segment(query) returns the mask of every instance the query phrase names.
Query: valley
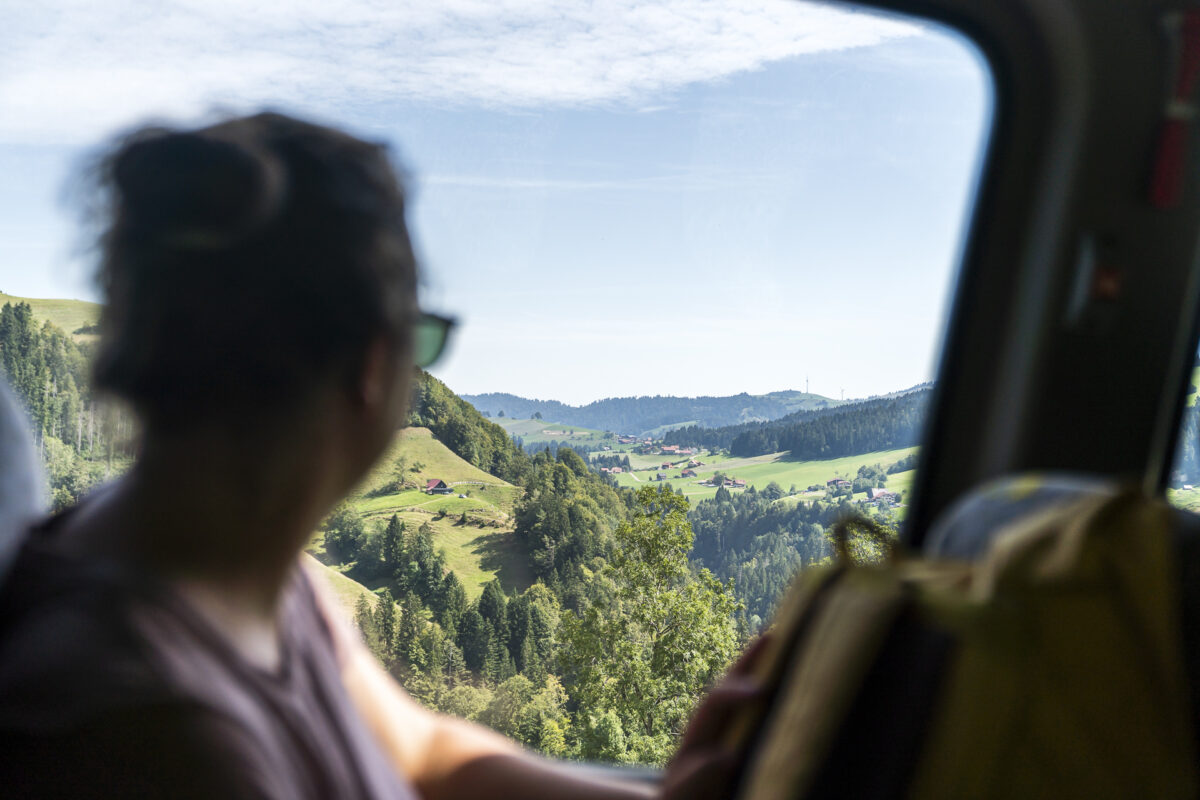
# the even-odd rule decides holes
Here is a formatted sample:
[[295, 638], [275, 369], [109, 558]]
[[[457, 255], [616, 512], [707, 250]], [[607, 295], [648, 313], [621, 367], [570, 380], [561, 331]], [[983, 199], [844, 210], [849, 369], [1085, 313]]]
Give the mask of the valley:
[[[846, 404], [795, 391], [712, 398], [618, 398], [600, 402], [588, 411], [615, 424], [584, 425], [566, 405], [543, 402], [523, 416], [486, 416], [434, 376], [417, 369], [408, 421], [375, 466], [321, 524], [309, 544], [310, 565], [381, 662], [421, 704], [481, 722], [547, 755], [663, 764], [702, 689], [723, 672], [749, 638], [769, 624], [774, 605], [797, 571], [829, 559], [828, 525], [848, 512], [894, 527], [906, 510], [925, 390]], [[87, 372], [98, 306], [74, 301], [15, 301], [10, 298], [0, 306], [0, 364], [28, 412], [48, 471], [55, 508], [68, 508], [97, 484], [126, 470], [137, 450], [134, 420], [92, 396]], [[662, 609], [688, 622], [668, 644], [654, 643]], [[684, 673], [665, 672], [657, 664], [687, 662]]]

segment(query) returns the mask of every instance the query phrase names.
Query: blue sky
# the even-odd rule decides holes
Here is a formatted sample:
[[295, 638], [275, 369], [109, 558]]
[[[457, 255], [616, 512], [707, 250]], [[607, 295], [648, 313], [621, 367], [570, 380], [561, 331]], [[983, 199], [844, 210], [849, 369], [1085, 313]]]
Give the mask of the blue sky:
[[385, 4], [333, 1], [258, 6], [173, 1], [152, 19], [120, 3], [101, 13], [78, 1], [20, 10], [0, 41], [0, 290], [14, 295], [94, 298], [75, 210], [62, 199], [85, 154], [113, 133], [150, 117], [196, 122], [217, 107], [238, 111], [269, 105], [341, 124], [391, 144], [411, 177], [411, 224], [425, 267], [425, 305], [457, 314], [464, 323], [451, 355], [434, 371], [458, 392], [502, 391], [574, 402], [632, 394], [727, 394], [797, 388], [848, 398], [890, 391], [929, 379], [962, 228], [991, 110], [987, 71], [964, 42], [927, 25], [785, 0], [721, 1]]

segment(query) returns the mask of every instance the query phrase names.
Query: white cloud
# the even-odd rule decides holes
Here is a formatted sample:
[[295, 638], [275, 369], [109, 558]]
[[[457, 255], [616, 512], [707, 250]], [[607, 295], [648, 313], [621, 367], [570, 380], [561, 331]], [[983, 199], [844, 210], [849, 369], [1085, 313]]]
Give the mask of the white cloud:
[[119, 0], [47, 0], [41, 3], [9, 4], [0, 36], [0, 140], [11, 142], [90, 141], [105, 132], [149, 116], [191, 116], [217, 106], [236, 108], [268, 103], [342, 113], [359, 106], [401, 100], [516, 109], [617, 103], [643, 107], [657, 96], [690, 83], [713, 80], [795, 55], [867, 46], [920, 31], [916, 26], [878, 16], [785, 0], [540, 1], [508, 0], [311, 0], [247, 3], [242, 0], [180, 0], [150, 4]]

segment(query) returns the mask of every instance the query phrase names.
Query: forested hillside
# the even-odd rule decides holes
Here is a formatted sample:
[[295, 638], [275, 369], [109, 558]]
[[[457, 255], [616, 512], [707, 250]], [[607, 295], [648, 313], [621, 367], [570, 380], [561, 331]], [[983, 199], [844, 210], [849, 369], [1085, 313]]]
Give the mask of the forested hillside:
[[769, 622], [775, 606], [799, 568], [823, 561], [831, 551], [824, 529], [840, 517], [858, 511], [846, 496], [832, 503], [821, 500], [810, 503], [781, 504], [773, 494], [751, 490], [736, 493], [721, 488], [714, 498], [700, 501], [688, 515], [696, 535], [692, 556], [694, 563], [710, 568], [719, 578], [734, 581], [738, 598], [744, 602], [749, 626], [756, 631]]
[[734, 456], [748, 457], [789, 450], [794, 460], [825, 459], [848, 455], [907, 447], [918, 443], [930, 390], [922, 389], [902, 395], [863, 401], [825, 410], [800, 412], [769, 422], [746, 424], [713, 429], [691, 426], [668, 432], [663, 439], [668, 444], [726, 449]]
[[521, 448], [515, 446], [509, 434], [502, 428], [486, 419], [469, 403], [455, 394], [440, 381], [422, 370], [417, 370], [409, 421], [410, 425], [429, 428], [438, 439], [463, 459], [491, 474], [513, 484], [523, 484], [531, 470], [530, 460]]
[[132, 432], [131, 420], [112, 406], [99, 403], [88, 387], [88, 344], [76, 342], [72, 336], [52, 323], [35, 318], [31, 304], [24, 302], [9, 303], [0, 308], [0, 373], [9, 383], [29, 414], [38, 448], [46, 464], [54, 507], [63, 508], [73, 503], [92, 486], [121, 468], [130, 455]]
[[572, 406], [556, 401], [532, 400], [509, 394], [495, 393], [463, 396], [471, 405], [493, 417], [533, 418], [537, 414], [546, 421], [617, 433], [643, 434], [666, 427], [690, 424], [707, 427], [719, 427], [752, 421], [771, 420], [802, 410], [836, 406], [840, 401], [796, 391], [782, 391], [763, 395], [742, 394], [724, 397], [694, 397], [650, 396], [602, 399], [583, 406]]

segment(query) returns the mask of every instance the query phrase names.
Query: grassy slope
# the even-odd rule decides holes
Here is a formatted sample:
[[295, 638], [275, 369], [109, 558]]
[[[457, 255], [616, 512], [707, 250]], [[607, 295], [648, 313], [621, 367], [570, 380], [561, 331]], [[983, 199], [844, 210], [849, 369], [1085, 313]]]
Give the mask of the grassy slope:
[[[68, 333], [72, 333], [79, 328], [95, 324], [99, 318], [101, 308], [99, 304], [77, 300], [23, 298], [0, 293], [0, 307], [7, 303], [27, 302], [31, 306], [34, 316], [41, 320], [48, 320]], [[78, 339], [89, 338], [85, 335], [74, 337]]]
[[1200, 513], [1200, 489], [1193, 489], [1189, 490], [1181, 489], [1168, 489], [1166, 493], [1167, 499], [1170, 504], [1177, 508], [1195, 513]]
[[540, 444], [552, 441], [566, 441], [576, 444], [588, 444], [599, 447], [600, 442], [615, 444], [615, 440], [604, 442], [604, 432], [571, 425], [556, 423], [533, 419], [519, 419], [495, 417], [489, 420], [499, 425], [512, 436], [520, 436], [526, 445]]
[[323, 582], [337, 601], [339, 606], [349, 619], [353, 619], [355, 607], [359, 596], [366, 596], [369, 602], [373, 605], [377, 602], [378, 598], [371, 590], [334, 569], [321, 563], [307, 553], [304, 557], [306, 567]]
[[[714, 496], [717, 489], [698, 486], [699, 482], [719, 471], [729, 477], [744, 479], [749, 485], [761, 489], [774, 480], [786, 491], [794, 484], [801, 492], [812, 484], [824, 484], [835, 477], [853, 478], [860, 466], [879, 463], [886, 468], [910, 453], [916, 452], [916, 446], [826, 460], [796, 462], [786, 459], [787, 452], [747, 458], [733, 458], [703, 455], [698, 458], [706, 465], [696, 469], [697, 477], [684, 480], [674, 478], [679, 469], [668, 471], [669, 481], [691, 499], [698, 500]], [[617, 475], [618, 484], [626, 486], [637, 486], [654, 477], [655, 470], [645, 472]], [[893, 491], [905, 489], [911, 484], [912, 475], [911, 471], [889, 477], [888, 488]], [[660, 463], [666, 460], [658, 456]]]
[[[529, 584], [528, 570], [516, 549], [512, 534], [514, 506], [521, 490], [475, 467], [459, 457], [434, 438], [427, 428], [412, 428], [401, 432], [389, 450], [352, 496], [351, 503], [367, 517], [382, 520], [394, 513], [412, 529], [426, 522], [433, 528], [435, 545], [445, 550], [448, 565], [458, 576], [471, 598], [477, 597], [486, 583], [497, 577], [509, 589], [520, 589]], [[451, 495], [427, 495], [417, 487], [375, 496], [368, 495], [394, 479], [396, 462], [402, 456], [410, 468], [403, 473], [409, 482], [423, 488], [427, 479], [443, 479], [455, 490]], [[464, 511], [469, 518], [465, 526], [460, 520]], [[419, 462], [422, 466], [417, 472], [410, 469]]]

